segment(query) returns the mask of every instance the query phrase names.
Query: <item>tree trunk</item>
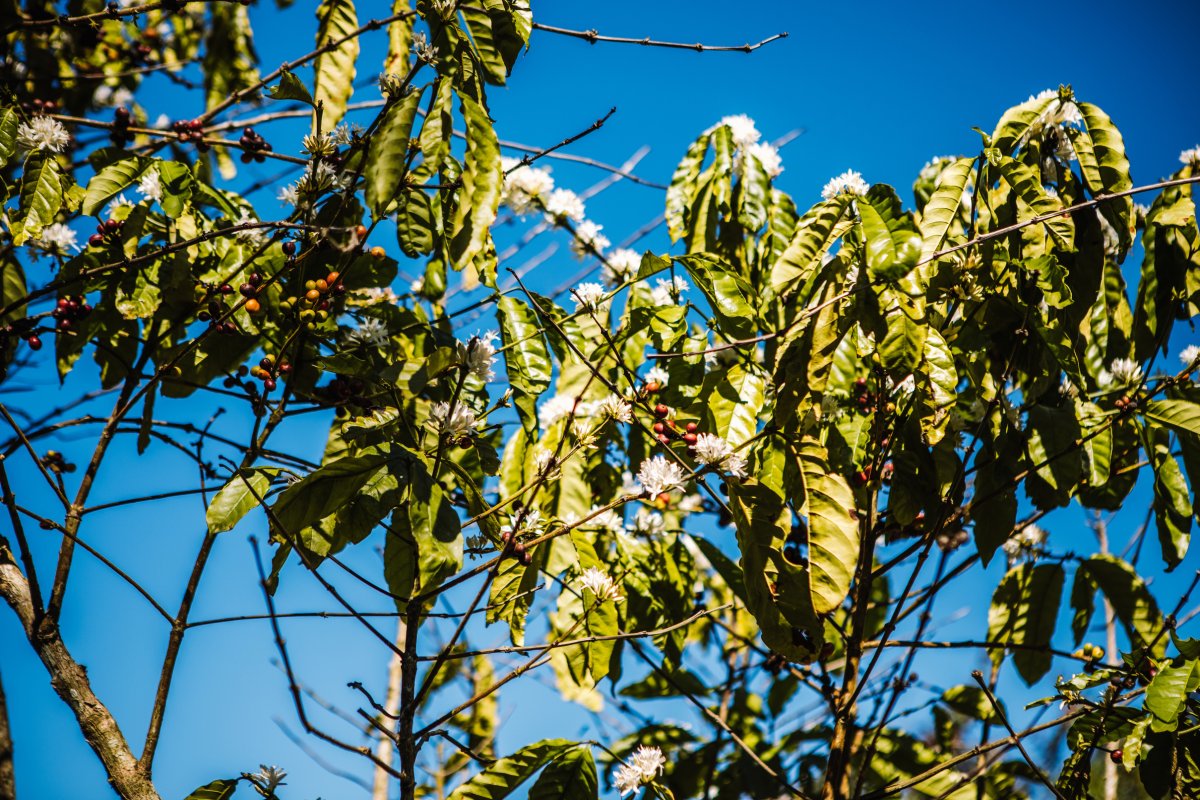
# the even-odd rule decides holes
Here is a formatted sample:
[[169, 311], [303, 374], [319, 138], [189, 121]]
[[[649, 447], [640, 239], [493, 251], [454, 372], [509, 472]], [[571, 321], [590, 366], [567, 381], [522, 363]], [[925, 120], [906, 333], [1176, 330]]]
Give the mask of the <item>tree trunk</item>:
[[137, 762], [113, 716], [92, 691], [85, 668], [74, 660], [65, 646], [55, 625], [43, 617], [36, 629], [34, 610], [27, 581], [12, 559], [12, 553], [0, 542], [0, 594], [17, 615], [31, 644], [49, 673], [51, 685], [72, 711], [85, 738], [102, 763], [113, 789], [125, 800], [161, 800], [150, 780], [138, 771]]

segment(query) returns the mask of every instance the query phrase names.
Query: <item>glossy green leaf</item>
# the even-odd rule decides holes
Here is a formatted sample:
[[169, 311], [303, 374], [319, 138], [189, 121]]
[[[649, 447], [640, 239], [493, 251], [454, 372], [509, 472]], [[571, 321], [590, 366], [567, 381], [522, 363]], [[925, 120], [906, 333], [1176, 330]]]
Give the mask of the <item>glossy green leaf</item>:
[[466, 150], [458, 205], [451, 228], [450, 254], [453, 268], [462, 271], [483, 251], [490, 241], [490, 228], [496, 217], [503, 180], [499, 147], [494, 130], [485, 110], [468, 97], [460, 96], [461, 108], [466, 127]]
[[529, 800], [595, 800], [598, 796], [598, 778], [594, 761], [589, 746], [580, 746], [567, 752], [550, 763], [544, 770], [530, 789], [528, 795]]
[[1186, 661], [1178, 666], [1164, 665], [1147, 685], [1144, 706], [1153, 716], [1150, 725], [1151, 731], [1158, 732], [1175, 730], [1179, 723], [1179, 718], [1189, 694], [1196, 691], [1200, 684], [1200, 661]]
[[[407, 158], [413, 122], [422, 97], [422, 91], [413, 91], [386, 109], [377, 129], [371, 139], [364, 171], [366, 203], [376, 218], [382, 217], [390, 205], [399, 195], [410, 194], [424, 195], [419, 190], [407, 191], [404, 183], [407, 170]], [[401, 203], [407, 204], [406, 198]]]
[[20, 231], [14, 238], [14, 243], [20, 245], [31, 239], [36, 240], [45, 226], [53, 223], [64, 199], [63, 181], [65, 177], [57, 159], [39, 152], [30, 155], [26, 161], [20, 189], [20, 209], [23, 214]]
[[920, 229], [922, 236], [920, 261], [924, 262], [932, 259], [945, 241], [951, 227], [959, 213], [966, 187], [972, 175], [975, 163], [974, 158], [960, 158], [953, 161], [943, 169], [938, 178], [937, 187], [922, 212]]
[[1095, 554], [1082, 563], [1079, 569], [1087, 571], [1089, 577], [1105, 595], [1113, 607], [1115, 614], [1135, 647], [1144, 647], [1155, 642], [1154, 653], [1161, 655], [1165, 650], [1168, 638], [1163, 629], [1163, 618], [1156, 602], [1142, 579], [1133, 567], [1121, 559], [1111, 555]]
[[345, 113], [348, 101], [352, 93], [356, 72], [356, 62], [360, 48], [359, 39], [352, 35], [359, 26], [354, 0], [322, 0], [316, 11], [318, 26], [316, 40], [316, 48], [328, 48], [318, 55], [314, 64], [314, 101], [321, 111], [321, 126], [323, 131], [329, 131], [340, 122]]
[[808, 283], [819, 269], [822, 257], [837, 237], [841, 222], [849, 205], [849, 198], [841, 195], [813, 207], [797, 221], [794, 234], [783, 253], [771, 268], [770, 278], [771, 290], [781, 296], [795, 292]]
[[845, 478], [830, 469], [826, 450], [816, 439], [803, 440], [797, 454], [800, 478], [803, 483], [804, 498], [798, 505], [803, 516], [807, 517], [809, 530], [808, 541], [809, 578], [812, 607], [817, 614], [824, 614], [839, 608], [848, 594], [859, 557], [860, 537], [853, 493]]
[[[1053, 659], [1048, 646], [1053, 635], [1065, 576], [1061, 565], [1044, 563], [1036, 565], [1025, 563], [1010, 569], [1001, 581], [993, 596], [988, 615], [988, 641], [1009, 643], [1021, 646], [1013, 649], [1013, 661], [1025, 684], [1032, 685], [1049, 671]], [[1004, 650], [991, 650], [992, 661], [997, 664], [1003, 659]]]
[[213, 781], [196, 789], [185, 798], [185, 800], [226, 800], [232, 796], [236, 790], [239, 779], [221, 779]]
[[241, 470], [213, 497], [206, 512], [206, 521], [210, 532], [217, 533], [232, 530], [241, 519], [251, 510], [257, 507], [268, 491], [272, 478], [279, 474], [279, 468], [257, 468]]
[[314, 102], [312, 95], [302, 81], [289, 70], [285, 69], [281, 72], [279, 83], [268, 89], [268, 95], [272, 98], [278, 100], [293, 100], [302, 102], [312, 106]]
[[498, 300], [497, 309], [508, 377], [514, 393], [514, 401], [526, 431], [532, 440], [537, 427], [536, 401], [539, 395], [550, 386], [552, 368], [549, 352], [533, 310], [522, 301], [510, 294]]
[[95, 174], [88, 183], [81, 210], [84, 215], [94, 216], [114, 197], [135, 182], [150, 164], [151, 160], [143, 157], [133, 156], [115, 162], [104, 167]]
[[449, 800], [501, 800], [513, 792], [539, 769], [574, 748], [579, 747], [576, 743], [562, 739], [546, 739], [522, 748], [511, 755], [498, 760], [449, 794]]

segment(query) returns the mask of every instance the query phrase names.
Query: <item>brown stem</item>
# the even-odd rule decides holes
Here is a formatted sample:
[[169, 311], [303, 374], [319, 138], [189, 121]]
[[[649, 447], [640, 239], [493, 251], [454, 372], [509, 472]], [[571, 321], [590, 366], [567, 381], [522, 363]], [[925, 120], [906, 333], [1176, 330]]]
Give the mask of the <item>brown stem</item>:
[[[387, 686], [380, 723], [386, 725], [386, 718], [395, 719], [399, 712], [403, 672], [403, 660], [400, 652], [393, 652], [389, 660]], [[375, 772], [372, 793], [372, 800], [388, 800], [388, 792], [391, 777], [387, 771], [377, 766]], [[379, 762], [391, 764], [395, 750], [395, 743], [391, 737], [381, 733], [378, 738], [375, 755]], [[397, 623], [396, 644], [397, 650], [402, 650], [407, 641], [407, 627], [402, 617]]]
[[0, 680], [0, 800], [16, 800], [15, 786], [14, 753], [13, 739], [8, 717], [5, 694], [2, 680]]
[[86, 741], [99, 758], [116, 793], [126, 800], [160, 800], [159, 795], [148, 777], [138, 772], [137, 763], [116, 721], [103, 703], [94, 694], [85, 668], [73, 659], [62, 640], [56, 627], [44, 618], [35, 627], [35, 616], [28, 583], [12, 558], [7, 546], [0, 542], [0, 594], [16, 614], [30, 643], [50, 675], [52, 686], [73, 713]]

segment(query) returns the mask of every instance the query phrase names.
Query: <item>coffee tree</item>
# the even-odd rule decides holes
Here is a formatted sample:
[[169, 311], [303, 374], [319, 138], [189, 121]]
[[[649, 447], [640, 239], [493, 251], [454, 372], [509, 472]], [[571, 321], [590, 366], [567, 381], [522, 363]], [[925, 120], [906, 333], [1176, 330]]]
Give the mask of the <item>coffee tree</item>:
[[[395, 0], [387, 17], [364, 19], [352, 0], [322, 0], [314, 48], [268, 73], [258, 67], [247, 3], [171, 0], [142, 4], [75, 1], [5, 6], [0, 151], [4, 205], [0, 245], [4, 444], [0, 481], [7, 525], [0, 540], [0, 591], [121, 798], [158, 798], [153, 769], [196, 599], [216, 540], [251, 533], [265, 608], [299, 723], [313, 745], [357, 753], [376, 797], [654, 797], [858, 798], [1193, 797], [1200, 793], [1200, 643], [1183, 628], [1192, 590], [1155, 598], [1145, 578], [1185, 562], [1200, 476], [1200, 349], [1168, 352], [1199, 309], [1200, 243], [1191, 188], [1200, 178], [1200, 151], [1187, 151], [1170, 179], [1135, 187], [1119, 129], [1102, 109], [1064, 85], [1012, 107], [965, 156], [933, 159], [916, 177], [911, 198], [850, 171], [831, 180], [811, 208], [775, 186], [782, 159], [747, 117], [724, 117], [688, 146], [664, 195], [667, 242], [641, 253], [611, 245], [577, 193], [555, 183], [544, 162], [603, 122], [548, 150], [508, 150], [488, 113], [488, 90], [516, 79], [533, 32], [653, 46], [751, 52], [768, 41], [734, 48], [622, 39], [540, 25], [525, 0]], [[87, 541], [94, 486], [114, 442], [126, 437], [147, 462], [182, 454], [198, 467], [205, 531], [177, 606], [166, 607]], [[99, 558], [164, 617], [166, 648], [147, 732], [130, 730], [109, 712], [58, 629], [79, 557]], [[362, 699], [359, 729], [319, 722], [288, 652], [275, 591], [305, 571], [321, 584], [339, 615], [378, 638], [379, 665], [344, 665]], [[564, 703], [617, 708], [632, 734], [577, 742], [547, 723], [544, 739], [520, 747], [504, 739], [498, 708], [508, 683], [551, 672]], [[1009, 562], [974, 639], [939, 641], [931, 609], [948, 587], [979, 582], [993, 559]], [[599, 277], [558, 288], [509, 267], [524, 243], [554, 230]], [[192, 798], [303, 796], [278, 767], [231, 764]], [[156, 97], [138, 89], [157, 72], [203, 99], [194, 119], [157, 119]], [[1146, 505], [1133, 560], [1113, 553], [1106, 521], [1127, 502]], [[237, 165], [269, 161], [295, 171], [272, 187], [287, 206], [255, 201]], [[320, 462], [297, 455], [292, 423], [315, 413], [330, 423]], [[89, 392], [17, 394], [24, 375], [87, 373]], [[396, 606], [392, 628], [345, 599], [346, 584], [364, 584]], [[976, 653], [986, 669], [919, 679], [949, 648]], [[997, 695], [1002, 673], [1011, 672], [1046, 696], [1023, 712]], [[45, 484], [49, 504], [31, 508], [12, 490], [14, 472]], [[78, 456], [49, 448], [63, 429], [88, 430], [93, 444]], [[339, 554], [373, 546], [383, 554], [374, 573], [359, 572]], [[197, 410], [221, 405], [247, 423], [233, 435]], [[360, 39], [385, 37], [385, 64], [362, 64]], [[506, 248], [492, 238], [502, 221], [528, 234]], [[295, 118], [310, 126], [297, 142], [270, 133]], [[57, 561], [34, 558], [46, 536], [59, 543]]]

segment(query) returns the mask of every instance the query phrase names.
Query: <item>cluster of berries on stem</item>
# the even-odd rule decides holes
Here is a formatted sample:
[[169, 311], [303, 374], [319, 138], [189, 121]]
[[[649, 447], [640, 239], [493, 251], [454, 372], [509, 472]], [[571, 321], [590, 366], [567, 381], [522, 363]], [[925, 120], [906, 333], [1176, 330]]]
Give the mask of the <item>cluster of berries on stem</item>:
[[209, 145], [204, 141], [204, 132], [203, 134], [204, 122], [199, 118], [190, 120], [180, 120], [173, 123], [172, 128], [181, 142], [191, 141], [195, 143], [197, 148], [201, 152], [205, 152], [209, 149]]
[[503, 548], [502, 553], [502, 557], [510, 557], [515, 559], [523, 566], [529, 567], [532, 562], [532, 551], [528, 549], [524, 543], [517, 539], [512, 530], [505, 530], [501, 532], [501, 540]]
[[71, 329], [76, 321], [86, 318], [92, 312], [92, 307], [83, 296], [61, 297], [57, 303], [52, 315], [55, 320], [55, 328], [60, 331], [67, 331]]
[[219, 285], [205, 282], [198, 282], [195, 286], [195, 295], [197, 303], [206, 304], [204, 308], [197, 313], [197, 318], [204, 322], [210, 322], [210, 326], [216, 333], [231, 334], [236, 333], [238, 329], [237, 325], [230, 319], [223, 320], [219, 318], [226, 316], [231, 308], [223, 298], [234, 293], [234, 288], [228, 283]]
[[265, 162], [266, 154], [272, 151], [271, 145], [267, 142], [251, 127], [247, 127], [238, 141], [243, 150], [240, 159], [242, 163], [249, 163], [253, 161], [259, 163]]
[[89, 237], [88, 244], [93, 247], [101, 247], [116, 240], [117, 237], [125, 222], [115, 218], [110, 218], [97, 225], [96, 232]]
[[280, 304], [281, 311], [298, 314], [300, 321], [310, 328], [328, 319], [333, 298], [345, 294], [346, 288], [338, 271], [330, 271], [325, 278], [305, 281], [304, 294], [297, 296], [293, 295], [285, 297]]

